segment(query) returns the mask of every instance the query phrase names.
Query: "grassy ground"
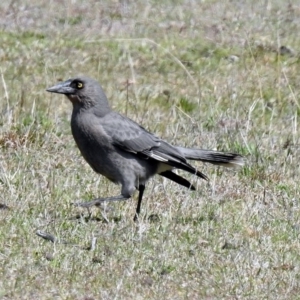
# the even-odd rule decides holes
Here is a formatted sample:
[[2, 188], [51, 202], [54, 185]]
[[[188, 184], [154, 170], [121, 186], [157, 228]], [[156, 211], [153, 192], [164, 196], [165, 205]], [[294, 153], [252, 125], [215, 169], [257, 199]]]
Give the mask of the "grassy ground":
[[[294, 299], [300, 299], [300, 284], [299, 141], [300, 86], [299, 55], [300, 6], [297, 0], [285, 1], [195, 1], [189, 0], [141, 1], [40, 1], [36, 0], [4, 1], [0, 3], [0, 84], [1, 88], [0, 101], [0, 227], [0, 299]], [[86, 211], [72, 206], [72, 202], [120, 193], [119, 188], [93, 172], [80, 155], [71, 135], [69, 125], [71, 106], [64, 97], [44, 92], [47, 87], [77, 74], [85, 74], [99, 79], [115, 109], [127, 115], [158, 135], [175, 144], [238, 152], [247, 157], [247, 165], [238, 172], [195, 163], [211, 178], [210, 185], [186, 174], [198, 187], [198, 192], [191, 192], [161, 178], [155, 178], [148, 184], [142, 209], [144, 218], [136, 225], [132, 220], [137, 200], [107, 204], [103, 210], [92, 209], [92, 217], [88, 221]], [[56, 236], [58, 242], [52, 243], [36, 236], [37, 229]]]

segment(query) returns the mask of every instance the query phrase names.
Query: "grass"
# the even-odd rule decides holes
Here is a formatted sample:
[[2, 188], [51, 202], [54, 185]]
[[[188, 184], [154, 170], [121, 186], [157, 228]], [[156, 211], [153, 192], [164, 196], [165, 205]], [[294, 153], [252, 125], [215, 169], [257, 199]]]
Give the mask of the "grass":
[[[300, 109], [299, 40], [300, 8], [297, 1], [243, 1], [127, 1], [50, 1], [41, 5], [39, 0], [23, 1], [22, 6], [14, 1], [2, 1], [0, 5], [0, 83], [2, 90], [0, 97], [0, 223], [1, 227], [0, 240], [0, 299], [292, 299], [299, 299], [299, 234], [299, 128], [298, 121]], [[64, 97], [44, 92], [47, 87], [77, 74], [84, 74], [99, 79], [113, 107], [173, 144], [238, 152], [246, 156], [247, 166], [235, 171], [195, 163], [211, 180], [210, 185], [191, 176], [186, 175], [197, 187], [197, 192], [191, 192], [161, 178], [153, 178], [147, 186], [142, 211], [142, 220], [136, 225], [132, 220], [137, 199], [121, 203], [109, 203], [101, 210], [92, 208], [90, 220], [85, 210], [72, 206], [73, 202], [118, 194], [119, 188], [93, 172], [80, 155], [71, 135], [69, 122], [71, 105]], [[55, 244], [42, 239], [35, 234], [38, 229], [57, 237]], [[283, 46], [290, 50], [280, 54], [279, 49]]]

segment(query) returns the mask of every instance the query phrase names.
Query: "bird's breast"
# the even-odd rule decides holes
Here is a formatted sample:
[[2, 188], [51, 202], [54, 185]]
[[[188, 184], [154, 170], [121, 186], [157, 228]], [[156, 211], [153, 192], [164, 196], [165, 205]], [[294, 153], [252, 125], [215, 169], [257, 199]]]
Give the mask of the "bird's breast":
[[105, 176], [114, 181], [114, 172], [111, 171], [112, 167], [112, 163], [111, 158], [113, 151], [113, 146], [110, 139], [99, 124], [98, 125], [91, 123], [89, 119], [85, 121], [78, 118], [72, 118], [71, 125], [72, 133], [75, 141], [81, 153], [85, 159], [94, 170], [99, 173]]

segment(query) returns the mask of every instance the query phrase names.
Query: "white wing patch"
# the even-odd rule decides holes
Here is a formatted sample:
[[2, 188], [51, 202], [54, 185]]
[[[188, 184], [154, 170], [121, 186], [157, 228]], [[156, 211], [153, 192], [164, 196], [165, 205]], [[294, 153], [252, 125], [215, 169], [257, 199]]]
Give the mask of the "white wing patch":
[[168, 162], [168, 159], [166, 159], [160, 156], [155, 154], [151, 151], [150, 153], [149, 151], [149, 156], [154, 159], [158, 161], [164, 162]]

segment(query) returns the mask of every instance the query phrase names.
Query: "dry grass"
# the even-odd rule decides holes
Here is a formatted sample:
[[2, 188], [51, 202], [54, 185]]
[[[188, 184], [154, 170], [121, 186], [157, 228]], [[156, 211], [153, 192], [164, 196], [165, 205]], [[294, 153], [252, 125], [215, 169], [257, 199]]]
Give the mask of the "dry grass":
[[[0, 49], [0, 113], [0, 204], [0, 264], [0, 299], [274, 299], [299, 299], [300, 220], [299, 207], [299, 133], [298, 114], [300, 110], [299, 93], [300, 89], [299, 54], [300, 7], [298, 1], [194, 1], [190, 0], [174, 1], [50, 1], [24, 0], [21, 5], [18, 1], [1, 1], [0, 8], [1, 44]], [[198, 165], [211, 178], [211, 186], [200, 180], [195, 182], [199, 191], [191, 192], [161, 178], [155, 178], [148, 184], [143, 209], [143, 220], [137, 225], [132, 220], [136, 200], [107, 204], [104, 210], [93, 209], [91, 219], [86, 219], [87, 212], [70, 204], [75, 201], [116, 194], [120, 189], [94, 173], [82, 159], [71, 136], [69, 125], [71, 106], [65, 98], [45, 93], [46, 87], [77, 74], [85, 74], [99, 79], [115, 109], [129, 116], [160, 136], [175, 144], [239, 152], [248, 158], [247, 166], [238, 171], [225, 170], [210, 166]], [[38, 229], [50, 233], [59, 240], [55, 243], [45, 241], [35, 234]]]

